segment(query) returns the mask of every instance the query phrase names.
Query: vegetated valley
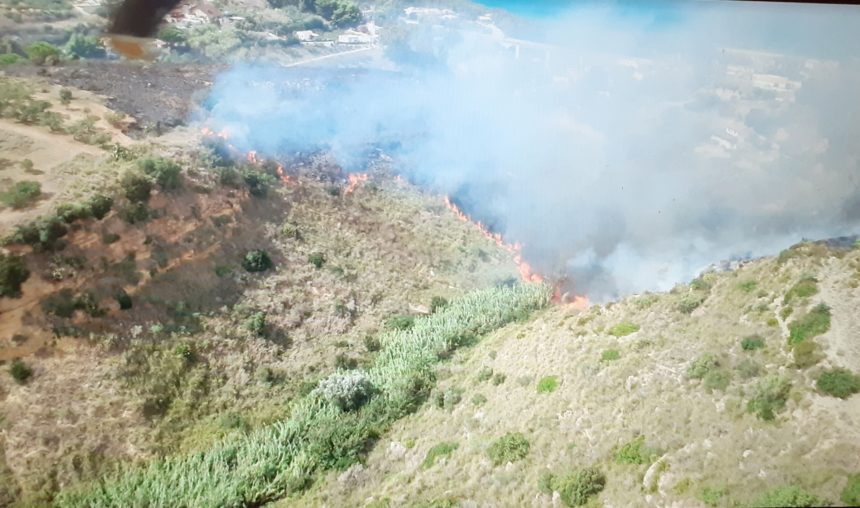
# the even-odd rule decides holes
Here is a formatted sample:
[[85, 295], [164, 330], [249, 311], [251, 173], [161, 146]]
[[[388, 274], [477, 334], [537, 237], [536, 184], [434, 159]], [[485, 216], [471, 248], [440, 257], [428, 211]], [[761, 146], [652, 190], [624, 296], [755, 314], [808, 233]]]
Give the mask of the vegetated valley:
[[[234, 150], [228, 140], [186, 125], [171, 103], [188, 111], [207, 86], [208, 68], [190, 66], [183, 57], [272, 51], [271, 46], [246, 41], [293, 16], [290, 33], [322, 23], [336, 36], [350, 21], [322, 9], [319, 13], [268, 5], [252, 27], [234, 26], [237, 41], [207, 38], [203, 27], [173, 36], [175, 66], [143, 66], [115, 61], [62, 61], [91, 42], [82, 28], [62, 53], [32, 46], [0, 75], [0, 328], [0, 505], [7, 506], [527, 506], [799, 506], [860, 504], [860, 250], [857, 238], [802, 242], [774, 256], [739, 263], [730, 270], [712, 270], [667, 292], [643, 294], [585, 307], [560, 301], [551, 282], [521, 282], [521, 260], [481, 229], [451, 211], [448, 199], [404, 180], [391, 160], [379, 155], [363, 173], [348, 173], [323, 152], [270, 160]], [[72, 17], [59, 3], [23, 7], [7, 6], [37, 31]], [[94, 90], [104, 69], [122, 73], [133, 78], [113, 80], [110, 91]], [[285, 40], [297, 58], [330, 54]]]

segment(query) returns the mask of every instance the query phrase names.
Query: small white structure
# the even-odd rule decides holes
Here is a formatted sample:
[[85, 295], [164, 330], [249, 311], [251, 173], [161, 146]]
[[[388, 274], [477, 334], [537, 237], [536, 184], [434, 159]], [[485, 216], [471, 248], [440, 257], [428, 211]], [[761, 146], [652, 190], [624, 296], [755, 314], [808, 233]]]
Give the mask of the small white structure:
[[348, 30], [338, 37], [338, 43], [343, 44], [371, 44], [373, 41], [373, 37], [369, 34], [365, 33], [355, 30]]
[[319, 34], [318, 34], [312, 30], [302, 30], [294, 32], [294, 36], [301, 42], [309, 42], [313, 41], [319, 37]]

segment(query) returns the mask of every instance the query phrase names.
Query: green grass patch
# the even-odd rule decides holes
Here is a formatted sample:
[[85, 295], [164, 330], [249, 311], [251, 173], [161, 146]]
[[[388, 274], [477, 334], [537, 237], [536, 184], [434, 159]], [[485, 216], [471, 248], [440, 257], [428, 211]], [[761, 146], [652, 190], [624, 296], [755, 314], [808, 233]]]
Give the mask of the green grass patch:
[[691, 379], [702, 379], [711, 371], [717, 368], [720, 364], [717, 356], [711, 353], [704, 353], [691, 362], [687, 370], [687, 377]]
[[554, 392], [560, 384], [558, 376], [547, 376], [540, 379], [537, 385], [537, 393], [541, 394], [550, 393]]
[[640, 330], [640, 326], [634, 323], [625, 321], [617, 324], [610, 328], [608, 331], [609, 334], [618, 337], [622, 337], [633, 333]]
[[848, 370], [843, 368], [835, 368], [823, 372], [818, 378], [816, 382], [817, 388], [824, 393], [831, 396], [845, 399], [856, 393], [860, 392], [860, 377]]
[[841, 494], [840, 499], [849, 506], [860, 506], [860, 474], [855, 474], [848, 477], [847, 483]]
[[817, 497], [797, 486], [785, 486], [773, 489], [765, 493], [752, 504], [756, 507], [811, 507], [820, 505], [821, 501]]
[[607, 349], [602, 352], [601, 357], [601, 361], [614, 361], [620, 359], [620, 354], [618, 350], [614, 349]]
[[639, 465], [651, 463], [658, 455], [657, 451], [646, 446], [644, 435], [638, 437], [622, 446], [615, 454], [615, 461], [619, 464], [635, 464]]
[[704, 302], [707, 296], [700, 292], [685, 295], [678, 304], [678, 310], [685, 314], [690, 314]]
[[703, 377], [703, 385], [707, 391], [711, 391], [715, 390], [724, 391], [730, 383], [731, 379], [731, 373], [727, 370], [718, 368], [710, 371]]
[[702, 502], [708, 506], [715, 507], [720, 505], [721, 501], [727, 494], [726, 489], [710, 487], [705, 487], [699, 492], [698, 497]]
[[753, 280], [747, 280], [741, 282], [737, 284], [738, 289], [745, 293], [752, 293], [756, 289], [758, 285], [757, 281]]
[[529, 454], [530, 444], [523, 434], [516, 432], [512, 432], [504, 435], [493, 442], [488, 449], [487, 453], [495, 466], [503, 465], [509, 462], [515, 462], [523, 459]]
[[790, 304], [793, 300], [798, 299], [807, 298], [818, 293], [817, 280], [813, 277], [805, 277], [791, 288], [789, 290], [785, 295], [783, 299], [783, 304]]
[[24, 384], [31, 378], [33, 373], [32, 369], [21, 360], [16, 358], [10, 365], [10, 373], [15, 381], [19, 384]]
[[[548, 300], [551, 291], [546, 285], [529, 285], [495, 288], [469, 294], [433, 315], [417, 319], [412, 329], [386, 332], [380, 337], [382, 349], [364, 375], [373, 393], [359, 406], [346, 410], [324, 397], [318, 388], [291, 403], [290, 418], [242, 435], [231, 435], [210, 448], [197, 453], [157, 460], [142, 468], [132, 468], [96, 483], [61, 492], [54, 501], [57, 506], [256, 506], [306, 489], [319, 471], [345, 468], [359, 461], [370, 445], [398, 419], [412, 412], [426, 400], [434, 383], [434, 365], [464, 342], [464, 336], [480, 336], [507, 324], [525, 312], [542, 307]], [[523, 448], [517, 439], [508, 439], [493, 448], [499, 457], [514, 456]]]
[[452, 454], [458, 447], [458, 443], [452, 442], [442, 442], [429, 449], [421, 466], [424, 469], [430, 469], [436, 462], [436, 461], [442, 458], [446, 458]]
[[790, 335], [788, 344], [793, 345], [825, 333], [830, 329], [831, 321], [831, 312], [829, 307], [824, 304], [819, 304], [806, 314], [789, 324]]

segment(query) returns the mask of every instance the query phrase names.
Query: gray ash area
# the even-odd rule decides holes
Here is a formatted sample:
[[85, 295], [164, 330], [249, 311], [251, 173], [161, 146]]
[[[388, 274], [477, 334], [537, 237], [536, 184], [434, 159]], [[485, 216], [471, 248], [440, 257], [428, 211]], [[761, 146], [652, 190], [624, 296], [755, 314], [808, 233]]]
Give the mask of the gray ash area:
[[29, 65], [15, 65], [6, 67], [5, 74], [10, 76], [27, 77], [40, 76], [58, 84], [95, 92], [108, 98], [108, 106], [136, 118], [137, 124], [129, 135], [141, 134], [152, 131], [163, 131], [185, 123], [192, 105], [204, 97], [216, 74], [225, 67], [219, 65], [148, 63], [103, 60], [103, 61], [66, 62], [58, 66], [40, 67]]

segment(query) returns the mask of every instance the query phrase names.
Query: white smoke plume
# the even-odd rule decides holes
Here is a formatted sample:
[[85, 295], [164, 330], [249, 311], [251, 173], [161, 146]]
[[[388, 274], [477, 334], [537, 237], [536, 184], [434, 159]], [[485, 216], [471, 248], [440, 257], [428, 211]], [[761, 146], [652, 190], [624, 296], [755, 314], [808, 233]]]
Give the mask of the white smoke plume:
[[695, 2], [681, 6], [662, 2], [653, 6], [580, 6], [547, 20], [529, 21], [528, 32], [514, 37], [484, 23], [464, 20], [456, 28], [422, 27], [390, 48], [397, 70], [286, 68], [258, 63], [235, 66], [217, 78], [201, 120], [214, 129], [227, 128], [239, 146], [272, 156], [295, 151], [329, 150], [346, 169], [361, 168], [369, 146], [379, 146], [394, 156], [406, 176], [454, 197], [468, 213], [487, 222], [508, 240], [524, 243], [524, 257], [542, 273], [570, 276], [578, 291], [598, 300], [645, 290], [666, 289], [711, 263], [735, 257], [771, 254], [801, 239], [856, 234], [860, 228], [860, 56], [860, 10], [854, 7]]

